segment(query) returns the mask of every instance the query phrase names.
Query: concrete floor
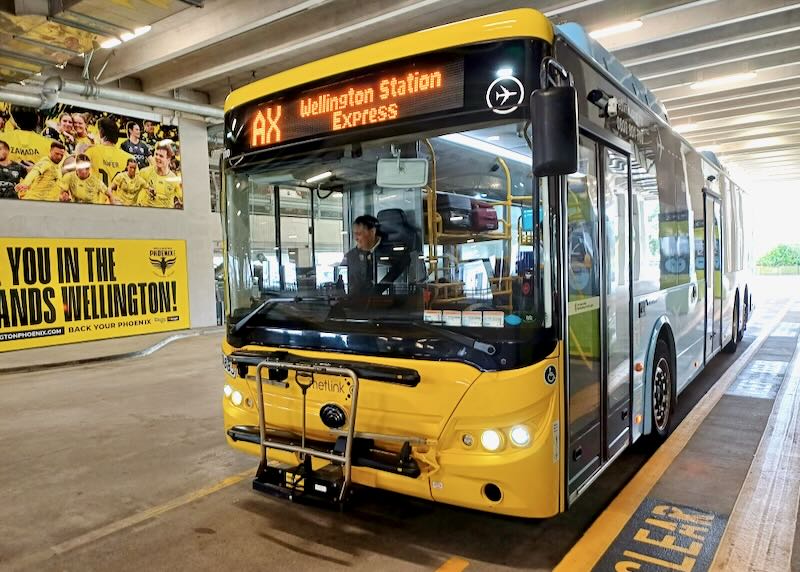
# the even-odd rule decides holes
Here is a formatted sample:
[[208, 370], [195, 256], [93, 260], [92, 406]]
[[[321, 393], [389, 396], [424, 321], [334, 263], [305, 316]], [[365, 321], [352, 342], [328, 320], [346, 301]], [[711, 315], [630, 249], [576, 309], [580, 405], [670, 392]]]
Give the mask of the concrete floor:
[[[0, 377], [0, 500], [0, 569], [23, 570], [316, 570], [434, 570], [454, 554], [470, 561], [470, 570], [551, 569], [653, 451], [637, 445], [623, 455], [569, 513], [546, 521], [523, 521], [427, 503], [375, 491], [365, 492], [349, 512], [342, 514], [288, 503], [253, 493], [243, 471], [254, 470], [255, 460], [230, 451], [224, 443], [220, 408], [222, 376], [218, 338], [203, 336], [179, 341], [146, 358], [92, 366]], [[757, 319], [746, 338], [744, 346], [797, 287], [773, 281], [762, 288]], [[682, 396], [678, 414], [683, 417], [736, 356], [718, 358]], [[208, 489], [229, 476], [228, 486]]]
[[22, 557], [29, 558], [58, 544], [217, 481], [252, 465], [252, 461], [230, 451], [223, 439], [220, 406], [221, 364], [219, 340], [208, 335], [177, 342], [147, 358], [37, 373], [0, 377], [0, 499], [0, 568]]

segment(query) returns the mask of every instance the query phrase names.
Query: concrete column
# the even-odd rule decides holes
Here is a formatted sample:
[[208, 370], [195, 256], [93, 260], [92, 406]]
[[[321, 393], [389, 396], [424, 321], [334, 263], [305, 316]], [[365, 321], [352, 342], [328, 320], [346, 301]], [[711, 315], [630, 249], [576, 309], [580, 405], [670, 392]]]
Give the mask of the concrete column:
[[190, 295], [190, 312], [192, 327], [202, 327], [216, 324], [215, 290], [213, 266], [213, 243], [221, 239], [221, 228], [219, 215], [211, 212], [209, 172], [209, 158], [206, 123], [183, 119], [178, 122], [181, 151], [181, 167], [184, 190], [184, 211], [177, 215], [183, 219], [181, 227], [185, 236], [176, 238], [185, 238], [187, 243], [187, 259]]

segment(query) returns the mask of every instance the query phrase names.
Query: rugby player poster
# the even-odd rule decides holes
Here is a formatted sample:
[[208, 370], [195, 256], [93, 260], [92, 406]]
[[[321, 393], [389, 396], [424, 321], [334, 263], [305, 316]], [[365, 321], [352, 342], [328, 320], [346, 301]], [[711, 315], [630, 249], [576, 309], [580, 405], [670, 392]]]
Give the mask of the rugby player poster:
[[182, 209], [183, 201], [178, 134], [178, 127], [154, 122], [61, 104], [48, 111], [0, 103], [0, 198], [44, 201]]
[[128, 240], [0, 238], [0, 352], [190, 328], [189, 299], [185, 240]]

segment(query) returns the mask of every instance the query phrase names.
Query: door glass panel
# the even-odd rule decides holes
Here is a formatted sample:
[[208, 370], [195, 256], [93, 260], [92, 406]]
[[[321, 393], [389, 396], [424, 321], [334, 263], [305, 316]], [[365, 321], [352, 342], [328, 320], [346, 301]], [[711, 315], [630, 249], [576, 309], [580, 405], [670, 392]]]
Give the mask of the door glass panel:
[[715, 350], [720, 347], [722, 340], [722, 331], [721, 327], [722, 313], [722, 239], [722, 230], [720, 224], [720, 205], [719, 201], [714, 201], [713, 239], [714, 257], [713, 255], [714, 273], [714, 320], [713, 331], [715, 332], [713, 345]]
[[600, 414], [601, 347], [600, 324], [600, 256], [596, 146], [592, 141], [581, 138], [579, 171], [567, 177], [567, 246], [569, 358], [569, 468], [571, 492], [599, 466], [600, 444]]
[[627, 405], [629, 401], [630, 357], [629, 257], [628, 224], [628, 157], [606, 149], [606, 162], [604, 196], [605, 246], [606, 326], [606, 341], [608, 361], [607, 393], [608, 413], [608, 441], [609, 447], [628, 426]]

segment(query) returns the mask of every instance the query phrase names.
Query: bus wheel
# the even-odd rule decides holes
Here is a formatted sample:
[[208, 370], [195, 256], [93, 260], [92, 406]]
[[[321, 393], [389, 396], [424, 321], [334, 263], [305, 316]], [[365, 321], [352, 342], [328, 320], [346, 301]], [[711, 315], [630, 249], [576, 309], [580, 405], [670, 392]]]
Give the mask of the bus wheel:
[[738, 301], [735, 303], [734, 310], [732, 328], [732, 336], [731, 341], [723, 348], [723, 352], [731, 354], [736, 352], [739, 340], [741, 339], [739, 323], [739, 307], [740, 305]]
[[674, 381], [668, 345], [664, 339], [659, 339], [657, 343], [654, 358], [655, 367], [653, 371], [652, 386], [652, 407], [653, 433], [660, 439], [666, 438], [671, 431], [673, 414], [676, 401], [674, 387]]

